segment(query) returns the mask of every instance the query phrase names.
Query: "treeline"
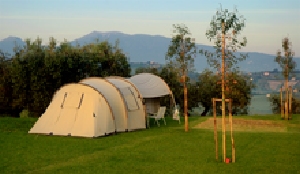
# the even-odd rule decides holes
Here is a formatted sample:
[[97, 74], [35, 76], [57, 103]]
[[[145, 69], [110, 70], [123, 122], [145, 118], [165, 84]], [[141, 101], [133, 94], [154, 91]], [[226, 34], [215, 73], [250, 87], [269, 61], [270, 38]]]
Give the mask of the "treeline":
[[114, 46], [106, 42], [98, 42], [82, 46], [72, 46], [66, 40], [58, 46], [55, 38], [50, 38], [48, 46], [42, 46], [42, 40], [38, 38], [34, 41], [26, 40], [26, 44], [23, 48], [16, 46], [14, 49], [15, 54], [11, 59], [7, 59], [4, 53], [0, 52], [0, 114], [6, 114], [11, 116], [18, 117], [21, 111], [27, 110], [31, 116], [37, 117], [41, 115], [49, 104], [55, 91], [65, 84], [74, 82], [75, 83], [88, 76], [94, 76], [103, 77], [112, 75], [115, 76], [130, 76], [131, 69], [126, 56], [119, 47], [119, 43], [117, 40]]
[[[271, 101], [272, 106], [272, 110], [274, 114], [280, 114], [281, 112], [281, 101], [280, 94], [276, 94], [272, 95], [269, 99], [270, 103]], [[300, 112], [300, 102], [299, 98], [293, 97], [292, 96], [292, 101], [291, 112], [294, 114], [299, 114]], [[285, 95], [283, 95], [282, 101], [286, 100], [285, 99]]]
[[[48, 45], [43, 46], [41, 39], [38, 38], [34, 41], [26, 40], [26, 44], [23, 48], [16, 46], [14, 49], [15, 54], [11, 59], [7, 59], [3, 53], [0, 53], [0, 115], [6, 115], [18, 117], [22, 111], [28, 112], [30, 116], [39, 117], [43, 113], [50, 103], [55, 92], [63, 85], [69, 83], [76, 83], [89, 76], [105, 77], [106, 76], [115, 76], [130, 77], [131, 68], [126, 56], [119, 47], [118, 41], [113, 45], [107, 42], [98, 42], [81, 46], [72, 46], [66, 40], [58, 46], [56, 40], [51, 37]], [[202, 115], [206, 115], [212, 108], [211, 98], [221, 98], [221, 76], [205, 69], [198, 77], [198, 82], [194, 82], [187, 78], [188, 98], [188, 109], [192, 110], [193, 107], [198, 107], [200, 103], [205, 109]], [[227, 73], [226, 92], [227, 96], [233, 99], [233, 112], [236, 114], [247, 114], [247, 109], [251, 96], [251, 90], [254, 86], [248, 77], [235, 73]], [[177, 104], [179, 104], [182, 112], [184, 104], [183, 89], [182, 85], [176, 72], [167, 66], [160, 69], [154, 68], [137, 68], [135, 74], [143, 72], [149, 72], [159, 76], [166, 81], [173, 93]], [[168, 96], [161, 98], [161, 105], [170, 106], [170, 98]], [[221, 102], [218, 103], [218, 113], [221, 113], [220, 106]]]

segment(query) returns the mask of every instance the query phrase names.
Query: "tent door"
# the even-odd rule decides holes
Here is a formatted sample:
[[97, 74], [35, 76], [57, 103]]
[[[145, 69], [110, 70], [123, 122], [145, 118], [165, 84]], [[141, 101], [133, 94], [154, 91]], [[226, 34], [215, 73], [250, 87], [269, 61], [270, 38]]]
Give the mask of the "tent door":
[[62, 102], [60, 112], [58, 117], [56, 121], [55, 127], [55, 131], [54, 132], [58, 134], [64, 134], [71, 135], [72, 129], [76, 121], [78, 113], [78, 111], [82, 103], [83, 97], [84, 97], [83, 93], [79, 93], [75, 92], [69, 93], [66, 92]]

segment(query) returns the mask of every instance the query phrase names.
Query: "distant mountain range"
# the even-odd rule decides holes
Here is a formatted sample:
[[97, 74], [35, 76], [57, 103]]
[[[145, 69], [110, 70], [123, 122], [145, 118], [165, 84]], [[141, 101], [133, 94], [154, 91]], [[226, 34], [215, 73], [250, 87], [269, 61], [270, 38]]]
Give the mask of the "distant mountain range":
[[[98, 39], [102, 41], [108, 40], [113, 46], [115, 42], [118, 38], [120, 42], [120, 47], [126, 55], [130, 57], [130, 62], [143, 62], [152, 61], [156, 62], [160, 64], [165, 64], [165, 54], [167, 51], [170, 44], [171, 38], [167, 38], [162, 36], [157, 35], [135, 34], [134, 35], [126, 34], [117, 31], [105, 32], [94, 31], [90, 33], [81, 37], [70, 42], [73, 45], [80, 44], [78, 45], [83, 45], [94, 42]], [[242, 71], [247, 72], [251, 72], [272, 71], [276, 68], [280, 69], [278, 65], [274, 60], [274, 56], [262, 53], [255, 52], [247, 53], [249, 57], [244, 61], [239, 63], [238, 65]], [[24, 42], [21, 38], [15, 37], [9, 37], [0, 41], [0, 50], [6, 53], [13, 55], [13, 48], [15, 43], [22, 47], [26, 44]], [[203, 56], [197, 53], [195, 61], [195, 67], [196, 71], [200, 72], [209, 67], [206, 60], [208, 60]], [[214, 50], [212, 46], [203, 45], [197, 44], [197, 48], [212, 51]], [[300, 58], [293, 58], [297, 65], [296, 70], [300, 65]], [[34, 40], [35, 38], [31, 39]]]

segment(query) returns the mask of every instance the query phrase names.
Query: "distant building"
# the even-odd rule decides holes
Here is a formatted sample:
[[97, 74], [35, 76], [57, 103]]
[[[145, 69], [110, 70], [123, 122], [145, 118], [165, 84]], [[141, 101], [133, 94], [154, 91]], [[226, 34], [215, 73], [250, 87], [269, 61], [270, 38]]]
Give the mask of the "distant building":
[[264, 72], [264, 73], [265, 76], [269, 76], [271, 74], [268, 72]]

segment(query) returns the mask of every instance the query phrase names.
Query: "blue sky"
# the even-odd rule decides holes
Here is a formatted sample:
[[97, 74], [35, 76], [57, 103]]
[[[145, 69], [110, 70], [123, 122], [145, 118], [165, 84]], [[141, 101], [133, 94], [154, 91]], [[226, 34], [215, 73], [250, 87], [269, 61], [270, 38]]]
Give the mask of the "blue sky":
[[240, 13], [246, 18], [246, 26], [239, 37], [247, 37], [248, 45], [241, 51], [256, 52], [261, 52], [271, 54], [275, 54], [277, 49], [281, 49], [281, 42], [282, 38], [289, 36], [293, 44], [293, 48], [298, 58], [300, 54], [300, 0], [249, 0], [245, 1], [239, 0], [154, 0], [0, 0], [0, 40], [10, 36], [15, 36], [23, 39], [27, 38], [36, 39], [38, 36], [43, 39], [44, 44], [48, 42], [49, 37], [53, 37], [60, 42], [66, 39], [70, 41], [83, 36], [93, 31], [119, 31], [129, 34], [142, 34], [161, 35], [167, 37], [172, 37], [172, 24], [183, 23], [189, 28], [192, 34], [191, 37], [195, 38], [196, 42], [208, 45], [214, 45], [206, 38], [205, 33], [209, 26], [210, 21], [222, 2], [222, 8], [232, 11], [235, 5]]

